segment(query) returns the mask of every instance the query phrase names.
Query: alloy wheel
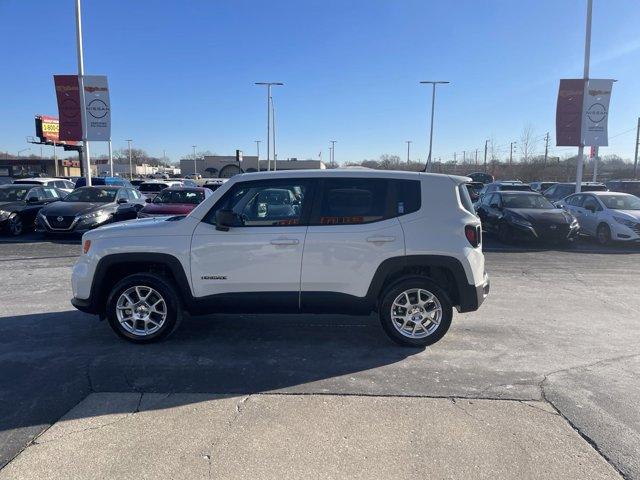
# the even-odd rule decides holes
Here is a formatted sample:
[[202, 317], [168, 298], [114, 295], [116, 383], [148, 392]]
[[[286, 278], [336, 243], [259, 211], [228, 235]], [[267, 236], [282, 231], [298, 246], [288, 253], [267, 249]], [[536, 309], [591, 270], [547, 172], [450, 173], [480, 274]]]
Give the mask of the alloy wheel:
[[118, 321], [124, 330], [134, 335], [142, 337], [150, 335], [158, 331], [164, 323], [168, 314], [166, 301], [159, 292], [148, 286], [141, 285], [129, 288], [121, 293], [116, 304], [116, 314]]
[[8, 224], [10, 233], [15, 236], [17, 236], [21, 234], [23, 230], [23, 224], [22, 220], [20, 216], [16, 214], [15, 214], [9, 218], [9, 222]]
[[410, 338], [418, 339], [426, 337], [430, 335], [437, 330], [442, 319], [442, 305], [438, 299], [434, 294], [427, 290], [419, 288], [412, 288], [400, 293], [393, 302], [391, 308], [391, 315], [392, 323], [398, 332], [404, 336]]

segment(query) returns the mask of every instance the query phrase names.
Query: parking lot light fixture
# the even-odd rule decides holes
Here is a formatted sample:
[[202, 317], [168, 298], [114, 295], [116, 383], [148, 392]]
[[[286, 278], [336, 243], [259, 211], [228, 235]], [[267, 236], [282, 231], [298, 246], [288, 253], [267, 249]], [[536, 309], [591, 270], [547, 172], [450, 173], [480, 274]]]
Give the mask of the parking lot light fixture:
[[197, 177], [197, 164], [196, 149], [197, 145], [192, 145], [193, 151], [194, 169], [194, 179], [198, 178]]
[[[270, 138], [271, 132], [271, 115], [272, 111], [271, 106], [272, 105], [271, 88], [273, 86], [282, 86], [285, 84], [282, 82], [255, 82], [255, 85], [263, 86], [267, 86], [267, 170], [271, 170], [270, 154], [271, 152]], [[259, 169], [259, 162], [258, 164], [258, 171]], [[274, 158], [275, 156], [275, 150], [274, 152]]]
[[433, 133], [434, 111], [435, 101], [436, 85], [441, 84], [449, 84], [449, 81], [420, 81], [421, 84], [432, 84], [432, 92], [431, 115], [430, 128], [429, 145], [429, 149], [427, 161], [424, 171], [429, 171], [431, 167], [432, 157], [432, 147]]

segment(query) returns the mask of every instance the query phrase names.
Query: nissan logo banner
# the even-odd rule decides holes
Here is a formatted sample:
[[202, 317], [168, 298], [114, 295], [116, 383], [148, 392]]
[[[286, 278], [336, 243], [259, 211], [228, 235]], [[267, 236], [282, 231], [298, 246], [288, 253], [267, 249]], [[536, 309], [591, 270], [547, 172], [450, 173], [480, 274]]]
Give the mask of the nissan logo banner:
[[556, 146], [604, 146], [608, 145], [608, 127], [609, 106], [613, 80], [607, 79], [591, 79], [587, 81], [583, 79], [562, 79], [560, 83], [556, 114]]
[[84, 83], [87, 133], [86, 131], [86, 139], [90, 141], [109, 141], [111, 137], [111, 118], [108, 85], [106, 76], [96, 76], [84, 75]]

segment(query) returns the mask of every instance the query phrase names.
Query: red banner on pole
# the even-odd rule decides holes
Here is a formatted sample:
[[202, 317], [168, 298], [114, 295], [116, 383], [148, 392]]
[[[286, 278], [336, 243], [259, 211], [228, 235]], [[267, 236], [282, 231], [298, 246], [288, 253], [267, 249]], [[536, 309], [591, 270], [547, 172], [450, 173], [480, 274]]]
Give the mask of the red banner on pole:
[[64, 141], [78, 141], [82, 140], [82, 134], [81, 105], [78, 75], [54, 75], [54, 81], [57, 99], [59, 115], [59, 140]]
[[582, 116], [584, 97], [585, 79], [561, 79], [560, 83], [557, 103], [556, 118], [556, 146], [580, 146], [582, 134]]

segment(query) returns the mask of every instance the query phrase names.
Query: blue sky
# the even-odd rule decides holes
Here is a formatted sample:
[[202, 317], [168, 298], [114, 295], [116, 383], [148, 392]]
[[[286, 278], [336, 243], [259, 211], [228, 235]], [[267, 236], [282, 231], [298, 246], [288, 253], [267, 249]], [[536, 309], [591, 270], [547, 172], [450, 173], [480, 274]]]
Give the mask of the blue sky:
[[[287, 84], [274, 91], [277, 113], [278, 157], [316, 158], [321, 150], [327, 160], [329, 140], [336, 140], [337, 162], [377, 157], [384, 153], [406, 156], [406, 140], [412, 140], [412, 158], [426, 158], [430, 90], [417, 82], [426, 79], [445, 79], [453, 82], [438, 91], [433, 156], [446, 159], [482, 148], [486, 138], [494, 138], [500, 154], [507, 155], [509, 141], [517, 141], [525, 124], [531, 124], [539, 138], [549, 131], [554, 141], [555, 100], [559, 78], [581, 78], [584, 40], [585, 0], [466, 0], [454, 1], [404, 0], [198, 0], [167, 1], [83, 0], [85, 73], [108, 75], [111, 88], [114, 148], [124, 147], [130, 137], [136, 146], [160, 157], [164, 148], [172, 161], [192, 152], [191, 145], [225, 155], [239, 148], [253, 155], [256, 139], [266, 140], [266, 93], [254, 81], [282, 81]], [[0, 0], [3, 40], [0, 44], [0, 151], [26, 149], [25, 136], [34, 134], [34, 114], [57, 114], [52, 75], [77, 72], [73, 0]], [[617, 153], [629, 159], [633, 154], [635, 124], [640, 111], [640, 6], [636, 0], [594, 0], [591, 78], [617, 78], [612, 97], [609, 130], [611, 136], [618, 134], [601, 153]], [[105, 154], [107, 145], [95, 143], [91, 151]], [[566, 148], [553, 150], [560, 155], [576, 152]]]

